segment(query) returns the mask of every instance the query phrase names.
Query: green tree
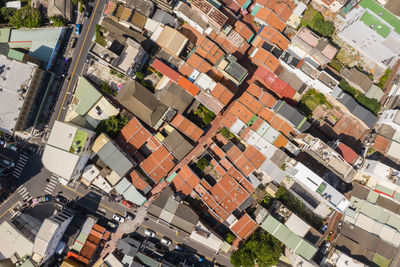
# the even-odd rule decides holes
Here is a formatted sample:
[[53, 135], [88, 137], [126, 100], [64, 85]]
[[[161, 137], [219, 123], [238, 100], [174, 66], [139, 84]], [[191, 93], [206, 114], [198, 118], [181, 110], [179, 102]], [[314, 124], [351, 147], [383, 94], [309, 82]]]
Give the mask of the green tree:
[[110, 88], [106, 82], [102, 81], [101, 84], [101, 89], [105, 94], [115, 96], [117, 95], [117, 92], [115, 91], [111, 88]]
[[242, 245], [240, 249], [236, 251], [231, 254], [231, 262], [235, 267], [246, 266], [255, 266], [257, 262], [257, 266], [273, 266], [277, 264], [280, 257], [282, 253], [281, 245], [279, 241], [267, 232], [261, 231], [255, 233]]
[[127, 117], [120, 115], [116, 115], [118, 116], [111, 116], [107, 119], [106, 120], [102, 120], [98, 125], [96, 129], [96, 131], [98, 134], [102, 133], [106, 133], [110, 138], [115, 139], [117, 138], [119, 133], [124, 126], [130, 121]]
[[79, 2], [79, 12], [82, 13], [84, 12], [84, 7], [82, 3], [83, 2]]
[[196, 164], [196, 165], [199, 169], [203, 171], [206, 167], [210, 165], [210, 163], [207, 159], [203, 157], [204, 158], [199, 159]]
[[226, 237], [226, 242], [230, 244], [232, 244], [235, 239], [235, 237], [232, 233], [228, 233], [228, 235]]
[[60, 16], [51, 16], [49, 19], [52, 21], [53, 25], [57, 27], [61, 27], [66, 25], [66, 19]]
[[9, 19], [9, 23], [15, 27], [17, 29], [22, 27], [27, 28], [33, 28], [40, 27], [42, 22], [42, 18], [41, 13], [37, 10], [33, 8], [28, 5], [27, 5], [23, 7], [14, 12], [14, 13]]
[[3, 21], [9, 21], [11, 16], [13, 16], [17, 9], [13, 8], [9, 8], [3, 7], [0, 9], [0, 13]]

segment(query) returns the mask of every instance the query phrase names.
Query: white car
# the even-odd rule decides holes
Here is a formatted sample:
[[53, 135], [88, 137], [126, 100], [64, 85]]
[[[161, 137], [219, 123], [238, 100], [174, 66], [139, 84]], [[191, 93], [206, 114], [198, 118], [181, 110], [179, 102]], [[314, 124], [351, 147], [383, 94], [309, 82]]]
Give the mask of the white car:
[[155, 232], [151, 231], [153, 230], [146, 229], [144, 232], [146, 236], [151, 237], [155, 237]]
[[171, 245], [171, 243], [172, 243], [170, 239], [166, 237], [164, 237], [161, 239], [161, 243], [166, 245], [167, 246]]
[[125, 218], [120, 215], [116, 214], [114, 214], [113, 217], [113, 219], [117, 221], [118, 222], [123, 223], [125, 220]]

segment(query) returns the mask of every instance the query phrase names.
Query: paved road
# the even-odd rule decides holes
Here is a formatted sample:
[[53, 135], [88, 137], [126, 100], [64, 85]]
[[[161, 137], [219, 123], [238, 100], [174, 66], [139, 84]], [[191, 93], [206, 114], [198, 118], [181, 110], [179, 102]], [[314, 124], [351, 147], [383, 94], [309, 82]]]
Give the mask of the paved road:
[[94, 6], [92, 14], [90, 18], [84, 20], [83, 24], [83, 28], [76, 45], [76, 47], [73, 53], [72, 60], [68, 73], [70, 80], [66, 79], [65, 80], [60, 93], [59, 98], [55, 107], [55, 111], [49, 123], [50, 129], [56, 120], [64, 121], [66, 114], [67, 109], [72, 97], [73, 92], [78, 78], [81, 74], [87, 59], [88, 51], [92, 44], [92, 40], [94, 36], [95, 30], [95, 26], [99, 23], [106, 1], [107, 0], [98, 0], [93, 3]]
[[157, 238], [160, 239], [164, 236], [166, 236], [173, 241], [173, 243], [170, 248], [170, 249], [174, 247], [178, 244], [184, 244], [196, 250], [198, 254], [205, 256], [209, 261], [220, 264], [226, 266], [232, 266], [229, 256], [221, 252], [217, 255], [210, 249], [206, 246], [190, 239], [188, 234], [180, 232], [177, 233], [174, 229], [172, 229], [167, 225], [157, 221], [157, 219], [150, 215], [147, 215], [149, 219], [142, 224], [138, 229], [137, 232], [144, 236], [144, 229], [149, 228], [157, 234]]

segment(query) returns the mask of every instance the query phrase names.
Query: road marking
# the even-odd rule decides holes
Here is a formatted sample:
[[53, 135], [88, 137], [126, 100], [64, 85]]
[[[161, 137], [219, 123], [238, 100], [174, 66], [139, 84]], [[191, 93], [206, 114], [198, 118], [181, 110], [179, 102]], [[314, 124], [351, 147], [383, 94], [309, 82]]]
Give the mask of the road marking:
[[[108, 210], [114, 213], [120, 214], [121, 213], [101, 203], [94, 200], [89, 197], [86, 198], [91, 201], [92, 201], [92, 202], [97, 204], [102, 207], [103, 207]], [[69, 190], [82, 197], [86, 196], [85, 195], [77, 191], [72, 188], [71, 188], [68, 186], [61, 184], [63, 187]]]
[[[73, 77], [76, 71], [77, 66], [84, 47], [86, 42], [87, 37], [89, 33], [89, 29], [91, 28], [93, 22], [100, 0], [97, 0], [97, 2], [93, 12], [93, 16], [91, 18], [90, 23], [86, 32], [82, 45], [77, 58], [76, 63], [73, 70], [71, 74], [71, 77]], [[57, 118], [58, 121], [62, 111], [67, 95], [67, 91], [68, 93], [72, 80], [73, 79], [70, 79], [67, 86], [66, 92], [63, 98], [59, 112]]]
[[21, 202], [19, 202], [19, 201], [15, 203], [3, 213], [0, 217], [0, 219], [12, 209]]

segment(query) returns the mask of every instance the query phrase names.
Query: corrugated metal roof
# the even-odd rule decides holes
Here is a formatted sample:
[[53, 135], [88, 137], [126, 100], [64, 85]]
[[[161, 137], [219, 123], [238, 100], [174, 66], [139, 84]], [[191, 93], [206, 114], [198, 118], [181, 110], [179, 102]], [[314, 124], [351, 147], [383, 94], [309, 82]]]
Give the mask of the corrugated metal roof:
[[116, 172], [121, 177], [125, 175], [129, 170], [133, 168], [133, 164], [132, 163], [115, 145], [110, 142], [109, 142], [103, 146], [98, 152], [97, 154], [102, 161], [110, 168]]

